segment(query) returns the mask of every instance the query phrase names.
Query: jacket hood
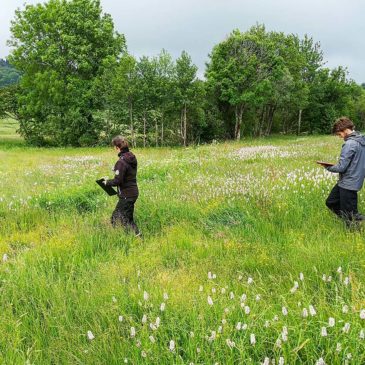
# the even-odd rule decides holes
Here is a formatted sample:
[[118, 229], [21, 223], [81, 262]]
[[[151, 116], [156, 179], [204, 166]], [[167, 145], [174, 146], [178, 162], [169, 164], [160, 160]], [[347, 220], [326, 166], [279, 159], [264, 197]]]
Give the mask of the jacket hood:
[[128, 151], [123, 152], [123, 151], [119, 154], [117, 155], [121, 158], [133, 168], [136, 168], [137, 166], [137, 161], [136, 157], [133, 153], [128, 150]]
[[347, 140], [352, 139], [350, 140], [354, 140], [361, 144], [363, 146], [365, 146], [365, 136], [364, 136], [357, 132], [355, 132], [351, 133], [348, 137]]

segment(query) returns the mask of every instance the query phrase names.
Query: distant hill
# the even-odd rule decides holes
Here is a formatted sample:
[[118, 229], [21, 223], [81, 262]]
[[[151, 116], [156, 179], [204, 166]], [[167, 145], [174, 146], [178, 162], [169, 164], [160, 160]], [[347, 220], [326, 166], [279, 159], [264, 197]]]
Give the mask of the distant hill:
[[13, 66], [10, 65], [8, 61], [0, 58], [0, 88], [5, 87], [9, 85], [14, 84], [18, 82], [20, 77], [20, 72], [16, 70]]

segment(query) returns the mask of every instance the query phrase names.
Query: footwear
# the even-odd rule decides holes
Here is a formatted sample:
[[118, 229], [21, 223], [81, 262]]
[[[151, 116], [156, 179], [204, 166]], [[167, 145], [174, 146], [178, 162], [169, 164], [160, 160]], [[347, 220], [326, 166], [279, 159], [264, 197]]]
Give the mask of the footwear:
[[354, 216], [355, 221], [365, 221], [365, 216], [359, 213]]

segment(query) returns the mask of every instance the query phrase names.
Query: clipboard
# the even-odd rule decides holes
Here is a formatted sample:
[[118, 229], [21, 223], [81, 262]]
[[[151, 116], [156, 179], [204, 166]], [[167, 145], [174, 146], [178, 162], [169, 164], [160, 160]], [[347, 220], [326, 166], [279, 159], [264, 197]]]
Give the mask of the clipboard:
[[326, 167], [335, 166], [333, 165], [335, 164], [326, 162], [320, 161], [316, 161], [316, 163], [322, 166]]
[[107, 186], [103, 183], [104, 181], [103, 177], [102, 179], [96, 180], [96, 183], [110, 196], [117, 195], [117, 191], [114, 190], [113, 187], [109, 186]]

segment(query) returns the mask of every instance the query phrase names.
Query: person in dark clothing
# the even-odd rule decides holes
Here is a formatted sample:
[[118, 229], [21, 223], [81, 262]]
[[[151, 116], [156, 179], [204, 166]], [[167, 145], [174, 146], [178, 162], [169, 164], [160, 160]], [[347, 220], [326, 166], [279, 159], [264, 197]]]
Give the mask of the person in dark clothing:
[[364, 216], [358, 212], [358, 205], [357, 192], [362, 188], [365, 176], [365, 137], [354, 130], [354, 124], [349, 118], [345, 117], [338, 118], [333, 126], [333, 133], [345, 141], [342, 147], [339, 162], [335, 165], [326, 167], [327, 170], [334, 173], [339, 173], [339, 180], [330, 193], [326, 201], [327, 207], [346, 222], [348, 226], [352, 223], [365, 220]]
[[136, 157], [129, 149], [128, 141], [124, 138], [120, 136], [116, 136], [112, 141], [114, 148], [118, 153], [119, 160], [116, 163], [113, 170], [115, 174], [114, 178], [110, 180], [104, 179], [105, 186], [112, 186], [117, 187], [119, 200], [114, 211], [113, 212], [111, 218], [111, 223], [113, 227], [121, 225], [125, 228], [134, 232], [136, 236], [140, 236], [140, 233], [136, 224], [134, 221], [134, 206], [139, 194], [137, 182], [137, 161]]

